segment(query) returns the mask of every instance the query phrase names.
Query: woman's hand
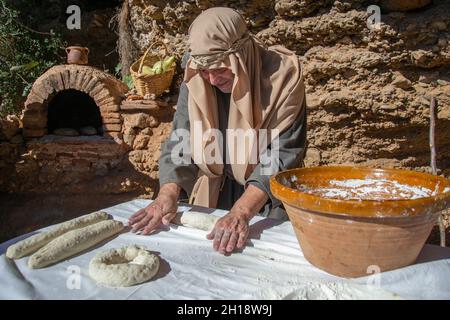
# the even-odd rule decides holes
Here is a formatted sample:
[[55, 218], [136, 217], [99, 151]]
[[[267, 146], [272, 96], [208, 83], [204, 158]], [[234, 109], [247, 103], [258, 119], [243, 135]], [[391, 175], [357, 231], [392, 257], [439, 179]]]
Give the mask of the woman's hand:
[[227, 254], [232, 252], [235, 248], [240, 249], [243, 247], [247, 239], [249, 232], [249, 221], [244, 214], [240, 213], [241, 212], [231, 210], [229, 213], [217, 221], [212, 231], [207, 235], [207, 239], [213, 240], [213, 246], [214, 250], [218, 251], [222, 254]]
[[129, 224], [132, 228], [132, 232], [137, 232], [142, 230], [142, 235], [147, 235], [153, 231], [162, 223], [167, 226], [176, 215], [178, 207], [177, 201], [180, 189], [177, 185], [171, 183], [162, 186], [157, 198], [149, 205], [147, 207], [140, 210], [134, 214], [129, 218]]
[[230, 254], [235, 248], [240, 249], [244, 246], [249, 234], [249, 222], [253, 216], [255, 216], [268, 200], [268, 196], [266, 192], [253, 185], [248, 185], [244, 193], [236, 202], [227, 215], [218, 220], [214, 228], [207, 236], [208, 240], [213, 240], [213, 248], [223, 254]]

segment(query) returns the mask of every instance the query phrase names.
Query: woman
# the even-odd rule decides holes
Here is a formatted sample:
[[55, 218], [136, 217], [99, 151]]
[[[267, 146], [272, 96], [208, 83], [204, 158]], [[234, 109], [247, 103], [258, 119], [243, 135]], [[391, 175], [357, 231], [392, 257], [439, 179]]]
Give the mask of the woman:
[[[223, 254], [231, 253], [235, 248], [242, 249], [248, 236], [250, 219], [258, 213], [268, 217], [286, 219], [286, 214], [279, 201], [272, 196], [269, 186], [270, 175], [262, 169], [261, 156], [255, 162], [253, 155], [276, 150], [278, 154], [276, 171], [301, 166], [305, 150], [306, 138], [306, 109], [302, 71], [298, 58], [294, 53], [281, 46], [266, 47], [249, 34], [244, 20], [240, 14], [230, 8], [211, 8], [199, 15], [189, 28], [189, 55], [185, 67], [184, 81], [181, 88], [173, 123], [172, 135], [163, 146], [159, 164], [160, 193], [152, 204], [134, 214], [129, 221], [134, 230], [149, 235], [160, 223], [167, 224], [176, 216], [177, 200], [183, 195], [188, 196], [192, 204], [229, 210], [228, 214], [219, 220], [207, 238], [213, 241], [213, 248]], [[231, 147], [235, 141], [229, 137], [242, 138], [241, 132], [255, 132], [256, 139], [244, 148]], [[177, 147], [180, 129], [189, 134], [189, 151], [179, 152]], [[188, 156], [189, 162], [180, 163], [174, 160], [174, 149], [177, 156]], [[212, 145], [219, 145], [220, 154], [207, 152]], [[210, 129], [217, 129], [221, 137], [211, 138]], [[264, 129], [268, 130], [268, 139], [261, 139]], [[244, 157], [243, 161], [235, 161], [238, 156]]]

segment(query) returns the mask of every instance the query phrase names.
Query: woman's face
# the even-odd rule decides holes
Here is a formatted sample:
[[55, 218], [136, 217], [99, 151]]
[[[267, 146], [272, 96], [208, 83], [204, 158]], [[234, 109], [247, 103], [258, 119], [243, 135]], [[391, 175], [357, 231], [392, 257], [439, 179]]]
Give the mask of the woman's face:
[[219, 88], [222, 92], [227, 93], [231, 93], [234, 78], [234, 74], [232, 72], [231, 68], [222, 67], [224, 68], [210, 69], [201, 69], [200, 72], [201, 76], [211, 84]]

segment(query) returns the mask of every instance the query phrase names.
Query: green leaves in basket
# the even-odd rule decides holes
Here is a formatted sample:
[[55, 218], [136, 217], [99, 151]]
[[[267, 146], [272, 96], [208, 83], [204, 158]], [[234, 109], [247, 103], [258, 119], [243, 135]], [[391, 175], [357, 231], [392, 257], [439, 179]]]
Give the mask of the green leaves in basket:
[[142, 70], [142, 74], [154, 75], [152, 74], [154, 74], [153, 69], [147, 66], [143, 66]]
[[171, 56], [167, 58], [162, 62], [162, 66], [163, 72], [165, 72], [171, 69], [172, 69], [173, 65], [175, 62], [175, 56]]
[[175, 62], [175, 56], [171, 56], [166, 58], [162, 61], [158, 61], [154, 64], [152, 68], [145, 66], [142, 67], [142, 74], [150, 75], [154, 75], [161, 74], [168, 71], [173, 68], [173, 66]]
[[162, 62], [163, 61], [159, 61], [155, 63], [152, 69], [154, 75], [155, 74], [159, 74], [163, 73]]

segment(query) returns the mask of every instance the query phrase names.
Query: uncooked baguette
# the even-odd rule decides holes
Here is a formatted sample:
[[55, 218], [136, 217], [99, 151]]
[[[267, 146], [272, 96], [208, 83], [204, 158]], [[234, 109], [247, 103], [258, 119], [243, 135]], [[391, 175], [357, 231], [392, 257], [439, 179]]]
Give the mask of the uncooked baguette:
[[65, 259], [93, 246], [105, 239], [106, 239], [120, 232], [123, 228], [123, 223], [115, 220], [107, 220], [82, 228], [73, 230], [68, 232], [53, 240], [46, 245], [31, 256], [28, 262], [28, 266], [33, 269], [45, 267]]
[[207, 214], [199, 212], [191, 211], [185, 211], [187, 212], [178, 213], [173, 220], [174, 224], [180, 225], [201, 230], [208, 231], [212, 230], [216, 223], [220, 218], [211, 214]]
[[18, 259], [33, 253], [57, 237], [69, 231], [80, 228], [108, 219], [108, 214], [104, 212], [94, 212], [56, 225], [47, 231], [37, 234], [10, 246], [7, 250], [6, 256], [11, 259]]

